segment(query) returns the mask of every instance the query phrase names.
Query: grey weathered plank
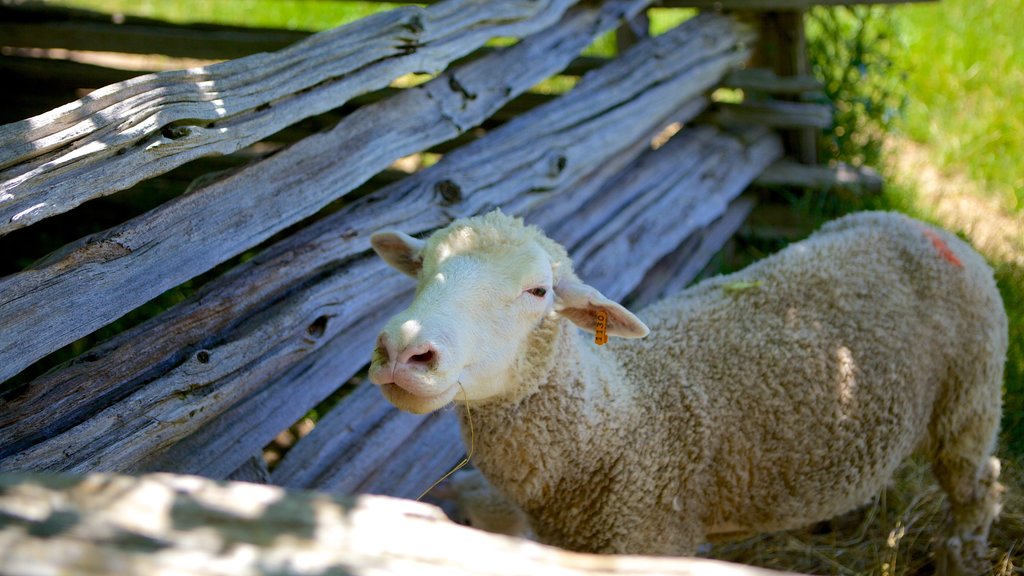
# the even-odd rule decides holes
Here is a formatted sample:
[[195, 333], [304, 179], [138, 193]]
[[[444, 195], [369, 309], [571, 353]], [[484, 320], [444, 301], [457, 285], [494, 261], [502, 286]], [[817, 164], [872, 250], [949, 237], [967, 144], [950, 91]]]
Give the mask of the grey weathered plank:
[[665, 193], [683, 174], [699, 168], [704, 160], [702, 147], [714, 146], [721, 132], [711, 126], [696, 126], [677, 135], [660, 148], [644, 155], [630, 167], [610, 181], [602, 183], [597, 191], [581, 190], [562, 197], [549, 199], [550, 206], [543, 204], [532, 208], [528, 220], [539, 223], [555, 239], [567, 246], [573, 247], [585, 242], [592, 237], [605, 237], [604, 227], [618, 210], [642, 210], [651, 199]]
[[[728, 20], [717, 20], [705, 14], [683, 24], [676, 30], [637, 45], [613, 63], [586, 76], [574, 90], [564, 97], [559, 106], [543, 106], [500, 127], [501, 147], [493, 147], [494, 140], [482, 139], [446, 156], [442, 171], [435, 172], [433, 185], [441, 178], [447, 190], [461, 190], [465, 181], [485, 177], [486, 163], [498, 160], [515, 164], [521, 178], [531, 178], [530, 194], [539, 201], [561, 192], [561, 183], [590, 171], [596, 152], [612, 159], [616, 151], [628, 149], [638, 138], [649, 135], [688, 102], [699, 97], [727, 71], [743, 62], [749, 54], [742, 46], [750, 38], [748, 29]], [[447, 211], [453, 215], [473, 214], [514, 198], [522, 185], [517, 179], [494, 180], [488, 187], [489, 196], [475, 195], [452, 204]], [[544, 135], [543, 146], [538, 145], [538, 130]], [[426, 196], [429, 189], [421, 189], [415, 197]], [[423, 186], [412, 178], [410, 186]]]
[[173, 445], [203, 424], [211, 420], [242, 398], [249, 396], [304, 357], [321, 347], [351, 325], [360, 315], [378, 305], [378, 295], [407, 289], [405, 279], [383, 274], [386, 265], [373, 257], [353, 262], [341, 263], [334, 269], [322, 272], [316, 291], [299, 291], [249, 319], [222, 336], [222, 340], [197, 351], [179, 365], [68, 430], [49, 438], [5, 459], [0, 466], [6, 470], [40, 469], [80, 472], [99, 470], [133, 471], [140, 461]]
[[780, 572], [705, 559], [580, 554], [454, 524], [435, 506], [378, 496], [341, 497], [238, 482], [221, 483], [196, 477], [158, 474], [135, 477], [95, 474], [84, 477], [50, 476], [0, 476], [0, 562], [6, 575], [21, 576], [44, 574], [118, 574], [129, 575], [179, 574], [231, 576], [335, 574], [357, 576], [405, 575], [440, 576], [502, 576], [510, 574], [557, 574], [567, 576], [689, 576], [700, 574], [723, 576], [786, 576]]
[[167, 289], [205, 271], [305, 217], [354, 188], [399, 158], [456, 136], [485, 119], [508, 100], [567, 64], [594, 36], [617, 22], [622, 13], [638, 10], [647, 0], [625, 0], [572, 12], [561, 24], [507, 49], [445, 73], [417, 89], [352, 113], [329, 132], [313, 135], [263, 161], [203, 187], [128, 222], [65, 248], [31, 269], [0, 280], [0, 380], [4, 380], [47, 353], [102, 326]]
[[884, 182], [880, 174], [869, 167], [861, 166], [853, 166], [843, 163], [832, 166], [810, 166], [792, 161], [782, 160], [771, 165], [757, 178], [756, 183], [765, 186], [791, 186], [830, 191], [843, 191], [855, 194], [876, 194], [881, 192]]
[[401, 412], [385, 401], [374, 385], [367, 383], [358, 387], [345, 401], [325, 416], [311, 432], [292, 447], [272, 473], [272, 482], [283, 486], [297, 488], [316, 488], [341, 493], [353, 493], [362, 476], [346, 474], [346, 470], [356, 470], [362, 475], [378, 465], [403, 444], [420, 423], [423, 417]]
[[751, 68], [735, 71], [723, 79], [722, 85], [726, 87], [775, 95], [798, 95], [810, 92], [823, 91], [822, 83], [812, 76], [780, 76], [771, 70], [762, 68]]
[[[112, 22], [111, 14], [31, 3], [15, 5], [0, 5], [0, 37], [4, 38], [5, 47], [52, 48], [148, 54], [159, 54], [176, 57], [224, 60], [239, 58], [259, 52], [277, 51], [310, 36], [312, 32], [297, 30], [265, 29], [249, 27], [195, 23], [184, 25], [126, 15], [117, 23]], [[579, 75], [602, 65], [606, 58], [582, 55], [566, 68], [565, 74]], [[484, 46], [468, 56], [483, 55], [495, 49]], [[41, 60], [52, 65], [61, 65], [57, 60]], [[100, 86], [129, 78], [119, 77]], [[407, 4], [430, 4], [435, 2], [411, 2]], [[94, 84], [83, 85], [99, 87]]]
[[833, 122], [833, 112], [831, 106], [824, 104], [763, 100], [759, 101], [745, 101], [741, 103], [716, 103], [714, 110], [709, 112], [704, 120], [724, 125], [736, 125], [743, 126], [754, 124], [776, 128], [829, 128]]
[[242, 466], [238, 468], [228, 476], [229, 480], [266, 484], [270, 484], [270, 473], [266, 462], [261, 455], [254, 455], [247, 460]]
[[336, 336], [298, 361], [280, 375], [266, 380], [256, 392], [244, 397], [216, 418], [212, 419], [166, 451], [141, 461], [136, 468], [148, 471], [168, 471], [197, 474], [215, 478], [229, 477], [247, 455], [257, 453], [280, 431], [286, 429], [332, 393], [340, 388], [366, 364], [379, 327], [411, 300], [412, 284], [408, 282], [380, 283], [369, 277], [362, 291], [372, 290], [377, 304], [363, 317], [342, 328]]
[[459, 463], [466, 456], [466, 450], [454, 411], [443, 411], [425, 417], [419, 416], [420, 424], [399, 448], [366, 476], [353, 492], [396, 496], [406, 498], [416, 498], [422, 494], [425, 501], [433, 501], [435, 494], [426, 491]]
[[[709, 224], [724, 213], [729, 202], [740, 194], [753, 179], [770, 163], [782, 156], [781, 142], [775, 134], [765, 130], [752, 130], [737, 138], [718, 138], [700, 154], [702, 162], [673, 179], [669, 178], [670, 185], [660, 192], [651, 191], [640, 201], [635, 201], [617, 212], [614, 218], [601, 227], [610, 234], [610, 240], [598, 241], [597, 237], [588, 238], [575, 252], [578, 262], [577, 271], [581, 276], [601, 287], [610, 298], [619, 299], [625, 297], [641, 280], [646, 269], [682, 242], [687, 236]], [[620, 266], [622, 262], [631, 262], [629, 267]]]
[[351, 24], [325, 31], [275, 53], [263, 53], [200, 68], [151, 74], [102, 88], [75, 102], [32, 118], [0, 127], [0, 235], [67, 210], [91, 198], [115, 192], [201, 156], [230, 153], [303, 118], [335, 108], [351, 97], [387, 86], [394, 78], [410, 72], [439, 70], [497, 36], [523, 36], [554, 24], [574, 0], [517, 1], [480, 3], [474, 0], [454, 0], [426, 8], [408, 6], [377, 14]]
[[444, 411], [422, 416], [400, 412], [384, 399], [377, 387], [367, 382], [359, 386], [351, 396], [320, 420], [311, 433], [299, 441], [287, 454], [271, 475], [271, 483], [294, 488], [310, 488], [342, 494], [371, 493], [410, 498], [417, 497], [454, 466], [465, 452], [457, 421], [452, 412]]
[[649, 270], [641, 283], [625, 300], [628, 306], [635, 310], [640, 310], [646, 306], [668, 296], [678, 293], [693, 281], [743, 224], [757, 202], [752, 197], [742, 196], [730, 203], [725, 214], [700, 231], [690, 236], [671, 253], [662, 258], [656, 265]]

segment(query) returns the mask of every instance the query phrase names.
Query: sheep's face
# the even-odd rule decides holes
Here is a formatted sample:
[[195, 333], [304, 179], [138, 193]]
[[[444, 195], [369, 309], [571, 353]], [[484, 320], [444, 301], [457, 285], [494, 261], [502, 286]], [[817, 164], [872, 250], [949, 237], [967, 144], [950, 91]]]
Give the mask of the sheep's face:
[[395, 268], [418, 279], [414, 303], [387, 323], [379, 336], [370, 370], [370, 380], [380, 386], [386, 398], [402, 410], [418, 413], [432, 412], [454, 400], [480, 401], [505, 395], [516, 380], [511, 373], [517, 357], [532, 332], [550, 315], [561, 314], [588, 330], [595, 330], [597, 312], [604, 312], [607, 334], [639, 338], [647, 333], [646, 327], [628, 311], [576, 280], [571, 268], [563, 249], [522, 223], [497, 212], [483, 217], [457, 222], [423, 242], [393, 230], [375, 233], [371, 240], [374, 250]]

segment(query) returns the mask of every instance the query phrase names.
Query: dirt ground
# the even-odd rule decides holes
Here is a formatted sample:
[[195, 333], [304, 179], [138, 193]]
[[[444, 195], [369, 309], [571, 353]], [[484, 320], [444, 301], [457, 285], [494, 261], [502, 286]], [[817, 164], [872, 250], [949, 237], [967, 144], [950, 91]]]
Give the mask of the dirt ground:
[[926, 148], [906, 139], [892, 138], [887, 145], [887, 156], [889, 163], [889, 173], [894, 177], [895, 182], [917, 190], [923, 206], [929, 208], [946, 228], [963, 231], [974, 246], [993, 260], [1024, 266], [1024, 216], [1015, 213], [1009, 204], [1010, 200], [983, 193], [978, 184], [961, 174], [942, 172], [929, 161]]

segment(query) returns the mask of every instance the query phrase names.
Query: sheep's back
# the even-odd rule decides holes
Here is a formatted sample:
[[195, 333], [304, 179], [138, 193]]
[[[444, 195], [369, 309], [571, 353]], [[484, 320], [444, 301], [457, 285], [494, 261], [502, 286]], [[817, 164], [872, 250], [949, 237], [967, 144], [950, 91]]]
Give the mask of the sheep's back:
[[[976, 253], [956, 238], [898, 214], [863, 213], [833, 222], [811, 237], [737, 273], [707, 280], [673, 298], [653, 305], [639, 314], [653, 331], [646, 339], [623, 344], [620, 354], [650, 410], [698, 411], [705, 420], [681, 426], [670, 445], [688, 447], [686, 459], [693, 459], [695, 439], [702, 445], [698, 452], [708, 459], [709, 474], [686, 480], [680, 490], [709, 494], [705, 524], [730, 529], [768, 530], [800, 525], [854, 508], [875, 494], [900, 462], [924, 440], [934, 404], [952, 363], [974, 343], [998, 336], [1001, 309], [989, 269]], [[680, 469], [693, 469], [692, 461], [680, 463]]]

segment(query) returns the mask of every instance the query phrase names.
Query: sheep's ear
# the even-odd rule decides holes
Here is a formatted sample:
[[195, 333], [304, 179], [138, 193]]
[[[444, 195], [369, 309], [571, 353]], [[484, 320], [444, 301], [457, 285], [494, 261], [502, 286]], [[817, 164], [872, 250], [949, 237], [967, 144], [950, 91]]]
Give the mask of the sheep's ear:
[[606, 319], [606, 334], [626, 338], [641, 338], [649, 334], [649, 328], [637, 317], [621, 305], [610, 300], [593, 287], [574, 279], [559, 281], [554, 288], [556, 311], [580, 327], [592, 333], [597, 331], [599, 313], [603, 312]]
[[417, 276], [422, 266], [422, 252], [425, 245], [425, 241], [417, 239], [398, 231], [388, 230], [382, 230], [371, 235], [370, 242], [373, 249], [384, 261], [394, 268], [403, 273], [413, 277]]

